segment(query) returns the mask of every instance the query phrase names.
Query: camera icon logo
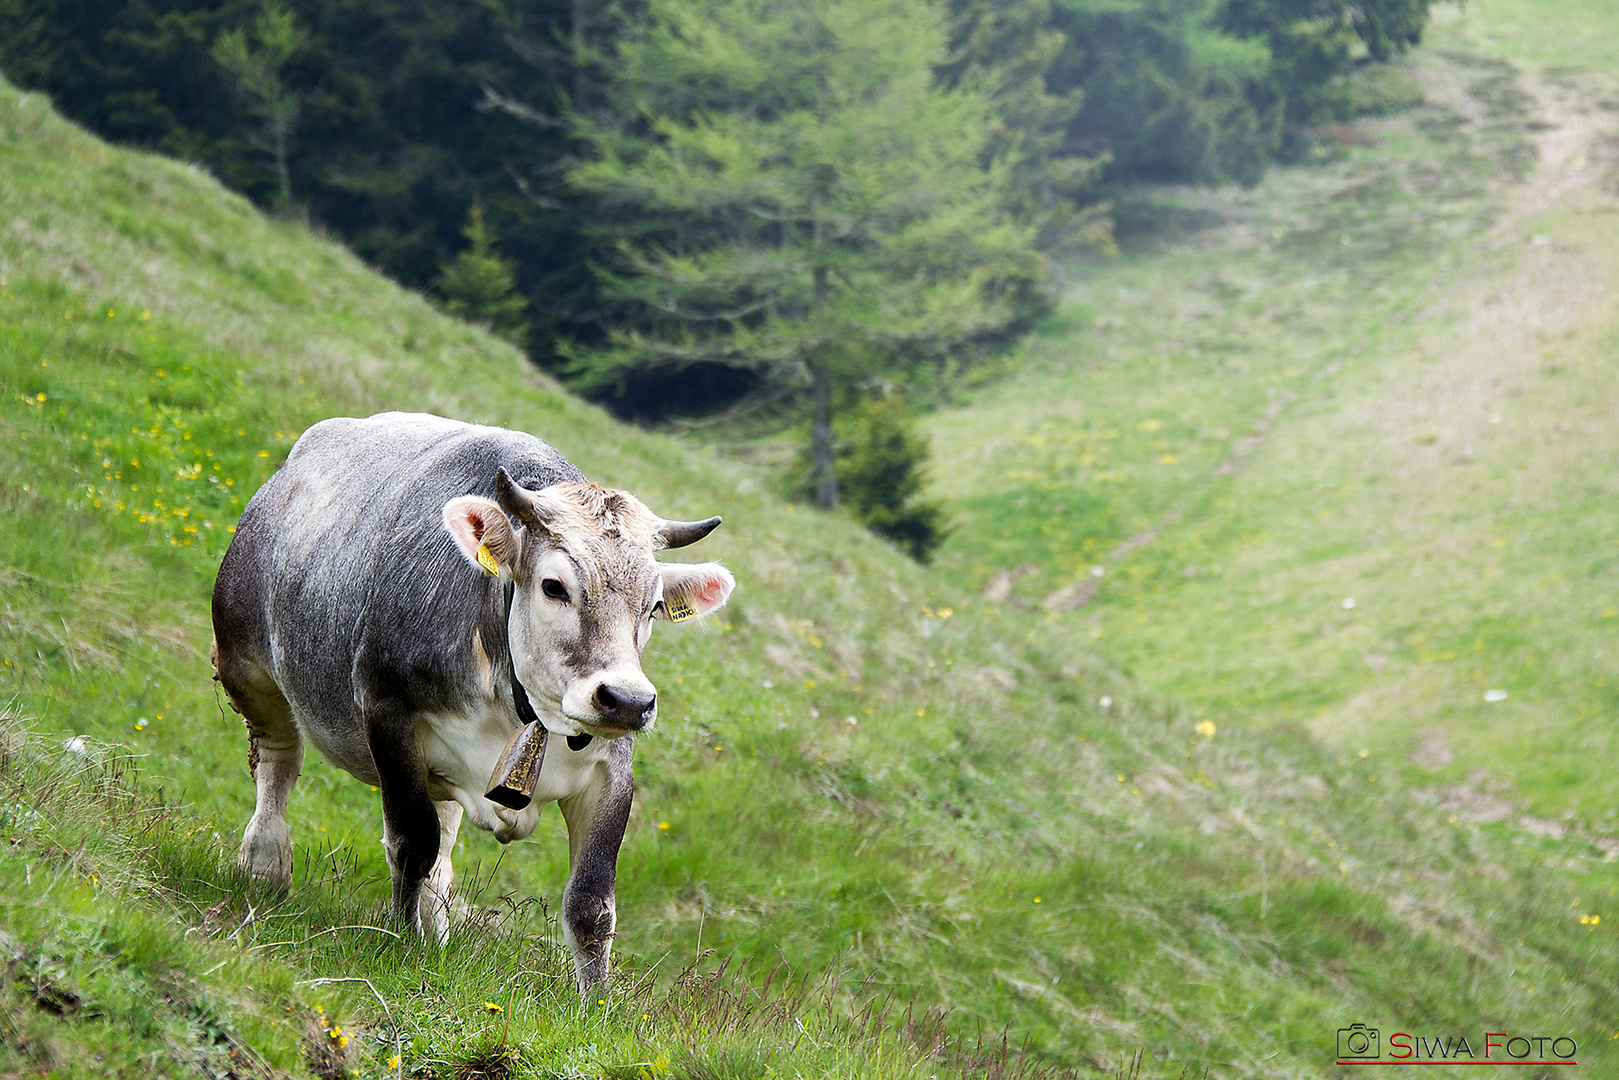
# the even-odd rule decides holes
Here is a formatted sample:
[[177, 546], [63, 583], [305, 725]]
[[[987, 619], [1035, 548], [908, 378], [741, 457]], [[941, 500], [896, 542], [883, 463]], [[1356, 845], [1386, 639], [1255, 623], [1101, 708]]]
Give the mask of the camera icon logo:
[[1374, 1059], [1380, 1057], [1379, 1030], [1363, 1024], [1355, 1024], [1337, 1030], [1337, 1052], [1339, 1060], [1360, 1059]]

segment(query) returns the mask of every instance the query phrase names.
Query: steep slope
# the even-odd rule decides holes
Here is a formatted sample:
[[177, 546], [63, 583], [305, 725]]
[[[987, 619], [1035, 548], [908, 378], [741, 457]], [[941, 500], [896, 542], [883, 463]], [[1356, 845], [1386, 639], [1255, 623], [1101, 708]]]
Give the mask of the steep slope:
[[[951, 1040], [941, 1064], [917, 1057], [932, 1028], [907, 1024], [937, 1006], [953, 1009], [953, 1031], [1002, 1030], [1049, 1064], [1108, 1070], [1144, 1050], [1158, 1073], [1281, 1076], [1330, 1070], [1336, 1029], [1349, 1021], [1573, 1034], [1590, 1069], [1601, 1071], [1616, 965], [1563, 868], [1544, 866], [1379, 780], [1376, 763], [1339, 756], [1302, 734], [1217, 734], [1188, 713], [1155, 704], [1046, 616], [982, 602], [969, 574], [922, 571], [852, 524], [778, 504], [756, 477], [700, 448], [618, 425], [561, 393], [500, 342], [446, 319], [296, 224], [268, 220], [191, 168], [103, 145], [56, 118], [41, 99], [0, 87], [0, 501], [0, 656], [19, 710], [52, 748], [72, 734], [140, 757], [143, 790], [179, 804], [142, 863], [164, 888], [134, 895], [176, 928], [218, 910], [241, 914], [228, 938], [281, 967], [279, 979], [370, 978], [391, 1011], [382, 1016], [363, 986], [344, 1000], [375, 1032], [412, 1031], [403, 1066], [425, 1075], [495, 1039], [483, 1001], [502, 1006], [502, 1034], [541, 1075], [624, 1075], [630, 1061], [702, 1075], [867, 1075], [971, 1066]], [[669, 516], [726, 515], [728, 525], [702, 549], [732, 566], [742, 584], [726, 616], [706, 633], [659, 632], [647, 664], [666, 699], [659, 731], [638, 743], [640, 796], [622, 857], [619, 955], [664, 987], [694, 957], [708, 970], [726, 956], [760, 980], [775, 963], [913, 1007], [874, 1014], [831, 994], [802, 1038], [789, 1024], [733, 1024], [724, 983], [685, 983], [657, 1004], [627, 983], [597, 1011], [562, 1012], [541, 916], [520, 898], [558, 894], [566, 850], [555, 818], [508, 853], [472, 835], [459, 855], [464, 891], [481, 910], [448, 957], [337, 927], [380, 925], [385, 894], [375, 794], [316, 760], [308, 764], [291, 813], [301, 863], [294, 903], [247, 888], [222, 867], [250, 804], [242, 732], [208, 681], [206, 595], [236, 511], [305, 426], [324, 415], [415, 408], [525, 428], [555, 443], [596, 480], [635, 491]], [[377, 1073], [391, 1052], [384, 1037], [360, 1064]], [[0, 857], [17, 859], [49, 839], [49, 828]], [[64, 1020], [56, 1039], [76, 1047], [79, 1028]]]

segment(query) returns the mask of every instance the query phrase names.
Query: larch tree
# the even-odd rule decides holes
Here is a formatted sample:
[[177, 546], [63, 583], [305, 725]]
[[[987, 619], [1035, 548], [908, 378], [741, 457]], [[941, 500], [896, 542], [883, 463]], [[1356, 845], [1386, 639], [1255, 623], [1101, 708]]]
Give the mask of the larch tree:
[[597, 107], [576, 112], [576, 133], [586, 148], [571, 170], [572, 185], [593, 201], [616, 257], [600, 271], [606, 297], [602, 341], [570, 351], [575, 372], [602, 386], [632, 371], [718, 363], [753, 371], [766, 398], [808, 393], [816, 504], [829, 509], [838, 502], [831, 420], [838, 389], [901, 373], [945, 371], [966, 345], [1001, 333], [1017, 317], [1019, 292], [1042, 274], [1030, 227], [1008, 212], [1005, 186], [1016, 163], [1016, 147], [990, 141], [996, 122], [990, 88], [971, 78], [947, 86], [935, 76], [948, 48], [944, 13], [931, 0], [648, 0], [618, 32]]
[[299, 94], [288, 85], [286, 74], [290, 61], [304, 44], [307, 37], [291, 8], [273, 0], [262, 7], [250, 30], [241, 28], [221, 34], [211, 50], [215, 61], [232, 76], [250, 114], [261, 123], [261, 132], [251, 140], [272, 158], [277, 182], [277, 205], [282, 211], [290, 208], [293, 199], [289, 166], [289, 145], [299, 114]]

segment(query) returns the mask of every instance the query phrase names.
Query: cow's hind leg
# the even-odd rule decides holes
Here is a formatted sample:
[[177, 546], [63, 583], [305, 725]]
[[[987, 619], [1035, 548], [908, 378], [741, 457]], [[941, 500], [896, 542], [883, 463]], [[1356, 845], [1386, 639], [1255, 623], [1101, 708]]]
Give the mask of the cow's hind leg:
[[456, 801], [443, 801], [434, 803], [439, 822], [438, 854], [424, 887], [422, 902], [430, 908], [422, 919], [424, 934], [430, 920], [434, 935], [441, 944], [448, 942], [453, 881], [452, 856], [464, 810]]
[[433, 915], [422, 910], [422, 895], [439, 857], [442, 831], [441, 818], [429, 793], [426, 763], [410, 716], [368, 713], [366, 721], [369, 744], [378, 772], [384, 817], [383, 844], [391, 874], [394, 918], [426, 937], [435, 937]]
[[607, 760], [588, 786], [577, 795], [558, 801], [568, 829], [570, 849], [570, 877], [563, 896], [562, 925], [565, 940], [575, 965], [579, 990], [586, 998], [608, 979], [611, 946], [616, 927], [615, 889], [617, 859], [633, 800], [632, 749], [629, 737], [612, 742]]
[[238, 860], [242, 869], [277, 887], [291, 885], [292, 851], [285, 810], [301, 770], [304, 754], [303, 740], [293, 720], [288, 702], [268, 673], [255, 663], [235, 660], [216, 646], [216, 668], [234, 709], [242, 715], [249, 737], [249, 767], [256, 784], [256, 808], [244, 832]]

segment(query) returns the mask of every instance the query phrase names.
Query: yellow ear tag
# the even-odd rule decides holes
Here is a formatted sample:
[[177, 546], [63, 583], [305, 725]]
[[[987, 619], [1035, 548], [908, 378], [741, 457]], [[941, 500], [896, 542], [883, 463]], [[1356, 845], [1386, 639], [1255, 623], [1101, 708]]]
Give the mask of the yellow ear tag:
[[479, 564], [486, 572], [488, 576], [495, 577], [499, 575], [499, 567], [498, 563], [486, 544], [480, 544], [476, 552], [476, 558]]
[[677, 623], [696, 617], [697, 613], [686, 599], [677, 597], [673, 598], [665, 597], [665, 606], [670, 621]]

